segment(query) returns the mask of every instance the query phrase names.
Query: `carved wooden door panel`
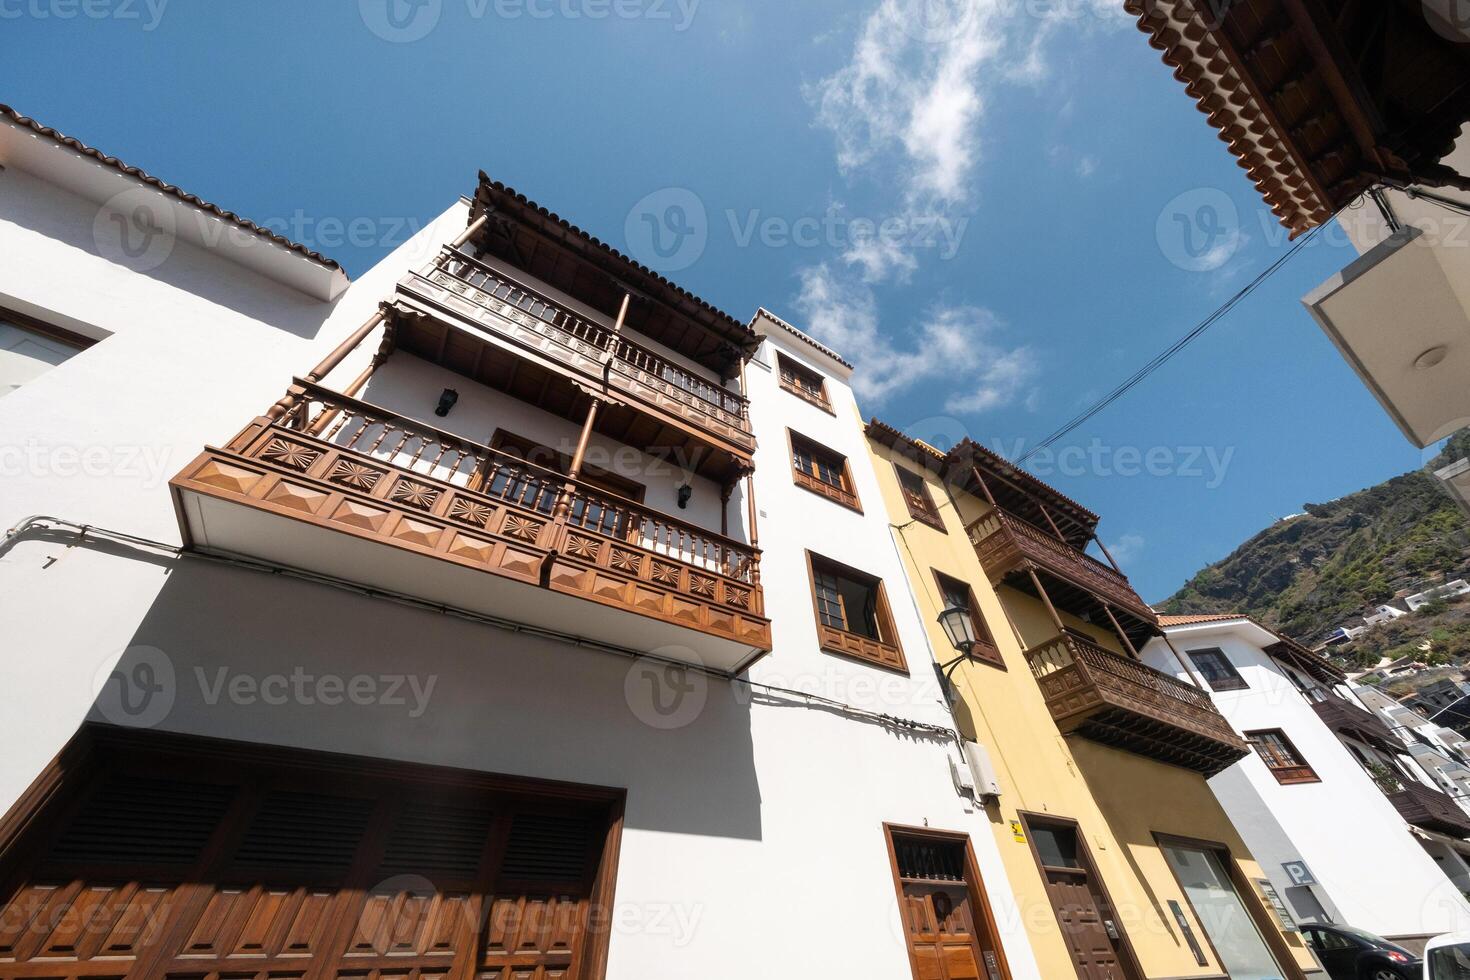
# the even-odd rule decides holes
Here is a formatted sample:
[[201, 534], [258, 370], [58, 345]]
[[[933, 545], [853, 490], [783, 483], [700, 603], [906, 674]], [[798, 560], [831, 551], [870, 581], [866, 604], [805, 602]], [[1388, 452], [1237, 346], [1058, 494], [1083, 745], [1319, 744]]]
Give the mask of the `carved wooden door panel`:
[[964, 845], [958, 841], [893, 834], [893, 845], [900, 895], [901, 913], [917, 980], [1003, 980], [1006, 974], [995, 937], [982, 906], [977, 920], [973, 885]]
[[423, 980], [569, 980], [582, 976], [592, 892], [607, 830], [607, 809], [406, 781], [263, 768], [233, 779], [158, 777], [125, 770], [100, 772], [77, 798], [51, 815], [55, 828], [36, 859], [0, 887], [0, 978], [66, 980]]

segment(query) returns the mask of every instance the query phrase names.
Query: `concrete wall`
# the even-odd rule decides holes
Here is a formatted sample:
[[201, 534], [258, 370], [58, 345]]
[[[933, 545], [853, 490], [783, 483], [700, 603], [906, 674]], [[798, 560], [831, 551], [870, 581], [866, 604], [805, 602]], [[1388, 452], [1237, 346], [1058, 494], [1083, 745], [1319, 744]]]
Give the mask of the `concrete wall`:
[[[946, 737], [899, 729], [805, 696], [676, 673], [301, 581], [140, 548], [43, 532], [24, 536], [0, 556], [0, 615], [6, 625], [0, 668], [0, 812], [8, 807], [85, 719], [384, 758], [625, 787], [627, 803], [608, 976], [620, 980], [678, 977], [743, 978], [762, 973], [885, 979], [908, 975], [909, 967], [882, 827], [884, 821], [971, 833], [1015, 978], [1039, 978], [989, 825], [952, 786]], [[313, 303], [182, 244], [156, 269], [132, 270], [99, 256], [89, 240], [94, 210], [28, 177], [0, 173], [0, 297], [107, 339], [0, 402], [0, 446], [36, 446], [0, 490], [0, 526], [43, 512], [169, 542], [179, 541], [166, 481], [206, 444], [226, 441], [371, 313], [406, 267], [424, 260], [463, 226], [462, 204], [364, 276], [334, 305]], [[807, 417], [805, 403], [778, 390], [774, 375], [752, 366], [764, 580], [776, 647], [751, 679], [934, 725], [951, 725], [931, 674], [924, 630], [908, 602], [848, 388], [832, 377], [837, 416]], [[823, 653], [817, 647], [803, 550], [809, 548], [885, 577], [912, 677]], [[874, 508], [861, 517], [793, 486], [783, 427], [797, 417], [804, 432], [850, 454], [859, 492]], [[127, 714], [114, 692], [146, 665], [162, 685], [141, 716]], [[464, 400], [449, 422], [477, 427], [511, 408], [489, 396]], [[362, 682], [378, 694], [363, 704], [323, 695], [322, 677]], [[387, 399], [416, 390], [411, 368], [394, 366], [368, 396]], [[67, 449], [95, 451], [100, 464], [82, 473], [61, 466]], [[282, 699], [277, 693], [297, 677], [314, 679]], [[370, 351], [338, 369], [350, 378]], [[718, 498], [696, 488], [697, 506]], [[132, 450], [148, 465], [125, 465]]]
[[[1278, 891], [1303, 921], [1314, 919], [1313, 898], [1336, 920], [1387, 936], [1421, 936], [1470, 927], [1470, 910], [1456, 887], [1427, 854], [1371, 778], [1321, 720], [1278, 663], [1261, 650], [1263, 630], [1238, 623], [1171, 628], [1172, 644], [1187, 657], [1191, 649], [1218, 648], [1226, 655], [1248, 686], [1246, 690], [1214, 692], [1211, 697], [1238, 732], [1280, 728], [1322, 781], [1282, 786], [1254, 752], [1209, 783]], [[1183, 672], [1162, 640], [1155, 640], [1143, 652], [1153, 666], [1181, 677]], [[1293, 881], [1282, 864], [1303, 861], [1319, 883], [1307, 891]], [[1365, 875], [1365, 861], [1370, 862], [1374, 872]]]

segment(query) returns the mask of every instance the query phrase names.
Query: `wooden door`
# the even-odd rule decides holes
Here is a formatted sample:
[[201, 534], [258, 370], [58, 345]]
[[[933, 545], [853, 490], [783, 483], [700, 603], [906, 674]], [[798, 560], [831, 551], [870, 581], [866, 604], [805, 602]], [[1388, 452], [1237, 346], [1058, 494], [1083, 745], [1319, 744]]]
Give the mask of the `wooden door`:
[[238, 771], [199, 764], [195, 773], [177, 773], [179, 759], [143, 758], [95, 769], [70, 803], [39, 815], [47, 838], [0, 889], [0, 980], [47, 977], [62, 980], [456, 980], [569, 980], [585, 976], [591, 895], [610, 824], [607, 807], [499, 793], [490, 788], [259, 764]]
[[1079, 980], [1135, 980], [1136, 975], [1124, 950], [1120, 928], [1114, 921], [1099, 879], [1073, 823], [1028, 821], [1028, 830], [1063, 939], [1071, 955]]
[[901, 914], [916, 980], [1006, 980], [1008, 975], [990, 914], [975, 876], [964, 839], [893, 832], [890, 839], [899, 892]]

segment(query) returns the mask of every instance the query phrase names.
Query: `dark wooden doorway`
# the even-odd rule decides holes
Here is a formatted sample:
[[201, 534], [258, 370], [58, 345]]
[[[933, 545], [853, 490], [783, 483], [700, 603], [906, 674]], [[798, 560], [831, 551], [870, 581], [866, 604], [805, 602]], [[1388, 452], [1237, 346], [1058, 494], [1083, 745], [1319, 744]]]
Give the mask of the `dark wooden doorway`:
[[988, 903], [966, 836], [915, 828], [891, 827], [887, 828], [890, 856], [915, 980], [1010, 980], [1010, 975]]
[[1065, 943], [1071, 955], [1079, 980], [1141, 980], [1125, 938], [1077, 825], [1074, 821], [1023, 813], [1029, 842], [1035, 855]]
[[45, 792], [31, 792], [3, 822], [10, 838], [0, 840], [0, 980], [152, 980], [159, 977], [198, 980], [511, 980], [589, 980], [601, 975], [607, 937], [593, 909], [609, 900], [622, 796], [614, 791], [506, 780], [450, 770], [199, 739], [105, 730], [86, 732], [89, 744], [42, 776]]

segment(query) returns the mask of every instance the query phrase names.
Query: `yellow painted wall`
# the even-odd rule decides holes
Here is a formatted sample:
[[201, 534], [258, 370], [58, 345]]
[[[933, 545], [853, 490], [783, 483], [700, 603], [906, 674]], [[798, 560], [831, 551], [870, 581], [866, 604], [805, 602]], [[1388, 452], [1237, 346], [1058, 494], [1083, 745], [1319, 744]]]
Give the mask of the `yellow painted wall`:
[[[1029, 844], [1016, 840], [1012, 825], [1023, 811], [1075, 819], [1146, 978], [1219, 977], [1223, 973], [1188, 902], [1151, 836], [1155, 831], [1222, 842], [1251, 877], [1263, 877], [1202, 777], [1194, 773], [1058, 733], [1022, 650], [1057, 634], [1043, 603], [1015, 590], [991, 588], [963, 527], [987, 510], [989, 505], [967, 494], [951, 495], [932, 473], [924, 474], [946, 529], [942, 532], [910, 518], [893, 470], [898, 455], [882, 445], [870, 443], [895, 538], [934, 649], [947, 662], [952, 648], [935, 620], [942, 606], [933, 570], [968, 583], [1000, 650], [1006, 669], [968, 660], [955, 668], [956, 716], [962, 732], [988, 748], [1001, 784], [1000, 801], [988, 808], [990, 820], [1043, 975], [1058, 980], [1076, 975]], [[1166, 904], [1171, 899], [1181, 904], [1209, 962], [1200, 967]], [[1118, 651], [1119, 643], [1111, 633], [1064, 615], [1068, 625], [1094, 635], [1102, 645]], [[1315, 970], [1315, 961], [1294, 935], [1287, 939], [1300, 966]], [[919, 473], [917, 464], [904, 460], [897, 464]]]

